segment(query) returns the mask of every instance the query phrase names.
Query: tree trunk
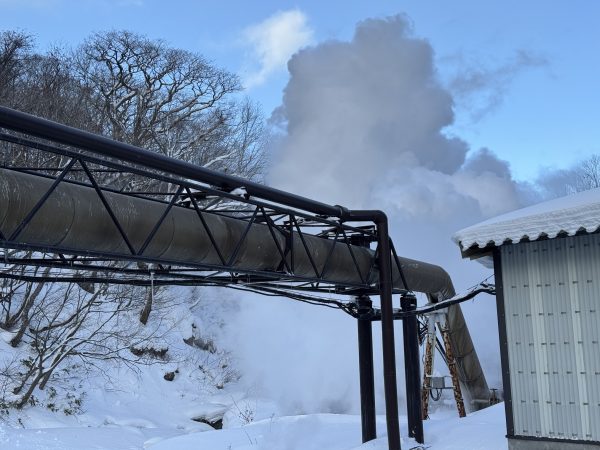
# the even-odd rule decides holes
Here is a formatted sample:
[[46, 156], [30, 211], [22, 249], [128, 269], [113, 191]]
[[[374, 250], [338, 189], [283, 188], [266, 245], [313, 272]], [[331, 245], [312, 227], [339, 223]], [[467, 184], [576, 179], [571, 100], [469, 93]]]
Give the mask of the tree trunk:
[[141, 313], [140, 318], [140, 322], [145, 325], [146, 325], [153, 306], [153, 288], [148, 288], [147, 291], [146, 300], [144, 308]]
[[27, 373], [28, 374], [25, 374], [20, 383], [19, 386], [15, 387], [12, 392], [13, 394], [17, 395], [21, 392], [27, 381], [33, 374], [37, 369], [37, 367], [30, 367]]
[[[38, 283], [36, 287], [32, 293], [28, 297], [25, 301], [26, 303], [21, 315], [22, 319], [21, 325], [16, 335], [11, 339], [10, 344], [12, 347], [16, 347], [20, 344], [24, 334], [28, 327], [30, 323], [30, 311], [36, 299], [44, 287], [44, 283]], [[49, 272], [49, 268], [45, 271], [44, 276]]]
[[41, 379], [44, 375], [43, 373], [39, 373], [32, 382], [28, 389], [22, 397], [16, 404], [15, 406], [17, 409], [21, 409], [27, 404], [31, 397], [34, 391]]
[[39, 388], [40, 390], [44, 390], [46, 385], [48, 382], [53, 372], [53, 369], [49, 369], [42, 377], [40, 385], [39, 383]]

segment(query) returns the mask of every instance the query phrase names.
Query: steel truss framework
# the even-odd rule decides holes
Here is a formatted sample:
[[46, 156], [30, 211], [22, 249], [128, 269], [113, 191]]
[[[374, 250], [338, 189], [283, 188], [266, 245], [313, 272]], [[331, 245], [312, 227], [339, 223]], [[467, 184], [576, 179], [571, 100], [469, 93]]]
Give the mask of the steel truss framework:
[[[314, 201], [233, 176], [226, 175], [108, 139], [5, 108], [0, 107], [0, 169], [41, 177], [47, 180], [48, 189], [12, 230], [0, 230], [0, 277], [17, 277], [21, 280], [38, 282], [121, 283], [137, 285], [217, 285], [288, 297], [298, 300], [340, 309], [358, 319], [362, 430], [363, 442], [376, 438], [371, 322], [381, 321], [387, 430], [389, 450], [400, 450], [394, 333], [393, 319], [405, 319], [405, 366], [413, 368], [407, 374], [407, 389], [413, 391], [420, 380], [416, 315], [465, 300], [454, 299], [423, 309], [411, 297], [396, 250], [388, 235], [387, 217], [381, 211], [351, 210]], [[107, 252], [32, 243], [20, 238], [58, 187], [66, 185], [81, 186], [95, 192], [127, 250], [123, 252]], [[165, 259], [146, 254], [169, 213], [180, 208], [192, 211], [218, 257], [217, 265]], [[114, 194], [149, 201], [163, 208], [159, 218], [141, 244], [136, 246], [106, 198]], [[266, 226], [280, 257], [276, 270], [259, 270], [237, 267], [233, 263], [254, 223]], [[226, 255], [206, 221], [208, 214], [245, 222], [244, 231], [230, 253]], [[332, 281], [326, 276], [332, 268], [332, 254], [338, 245], [347, 248], [356, 272], [355, 282]], [[330, 241], [329, 252], [320, 265], [313, 258], [306, 242], [311, 235]], [[420, 417], [410, 413], [421, 409], [416, 403], [409, 406], [409, 431], [419, 442], [423, 441]], [[358, 264], [353, 248], [376, 246], [368, 268]], [[312, 273], [300, 275], [295, 272], [299, 250], [310, 263]], [[392, 307], [392, 293], [407, 296], [400, 310]], [[393, 288], [392, 269], [400, 273], [403, 289]], [[380, 307], [374, 309], [368, 295], [380, 295]], [[41, 276], [35, 267], [51, 267], [49, 275]], [[30, 268], [16, 275], [10, 269], [16, 266]]]
[[[165, 171], [149, 170], [141, 164], [136, 166], [98, 156], [85, 149], [61, 146], [14, 134], [0, 133], [2, 163], [1, 168], [52, 179], [50, 188], [10, 234], [5, 236], [0, 229], [0, 239], [3, 247], [34, 253], [35, 257], [10, 256], [9, 251], [4, 254], [5, 263], [48, 267], [63, 269], [37, 281], [88, 281], [148, 285], [152, 272], [155, 284], [206, 285], [232, 285], [269, 293], [275, 290], [286, 296], [300, 295], [317, 303], [325, 300], [321, 294], [359, 295], [357, 294], [379, 294], [378, 280], [372, 277], [378, 259], [374, 257], [367, 273], [359, 267], [352, 248], [357, 245], [366, 246], [378, 241], [375, 226], [350, 226], [340, 218], [303, 211], [251, 196], [242, 197], [228, 192], [235, 189], [196, 182]], [[22, 242], [19, 237], [61, 183], [93, 188], [129, 251], [124, 254], [72, 249], [58, 246], [39, 246]], [[145, 252], [152, 243], [159, 229], [173, 208], [193, 209], [196, 213], [197, 223], [207, 233], [214, 252], [219, 256], [220, 264], [191, 263], [146, 256]], [[163, 205], [164, 211], [139, 249], [135, 248], [123, 225], [113, 211], [106, 197], [108, 192], [152, 201]], [[266, 224], [281, 259], [276, 271], [253, 270], [234, 267], [233, 263], [251, 227], [256, 223]], [[244, 221], [247, 225], [232, 254], [226, 258], [205, 219], [207, 213]], [[330, 282], [325, 277], [331, 265], [331, 256], [336, 245], [345, 246], [350, 254], [360, 283]], [[314, 261], [305, 239], [307, 234], [320, 236], [333, 242], [324, 264], [320, 266]], [[299, 239], [313, 270], [313, 276], [302, 276], [295, 274], [294, 238]], [[121, 189], [114, 186], [115, 174], [128, 182]], [[403, 272], [393, 245], [390, 241], [397, 270]], [[144, 190], [130, 188], [136, 185], [155, 185]], [[285, 236], [285, 246], [280, 244], [279, 236]], [[30, 165], [31, 159], [44, 162]], [[407, 292], [396, 289], [394, 293]]]

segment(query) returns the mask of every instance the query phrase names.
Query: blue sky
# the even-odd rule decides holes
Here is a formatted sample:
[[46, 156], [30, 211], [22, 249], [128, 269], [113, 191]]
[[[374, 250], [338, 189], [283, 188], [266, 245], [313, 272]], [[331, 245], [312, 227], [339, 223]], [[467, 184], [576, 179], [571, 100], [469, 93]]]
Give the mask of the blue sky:
[[[600, 54], [598, 50], [600, 3], [588, 1], [530, 1], [526, 2], [426, 1], [315, 2], [264, 1], [260, 2], [227, 1], [79, 0], [0, 0], [0, 29], [21, 29], [34, 34], [41, 49], [56, 43], [75, 45], [95, 30], [127, 29], [165, 40], [175, 46], [202, 53], [217, 64], [237, 73], [250, 85], [247, 94], [262, 104], [266, 114], [279, 105], [287, 79], [284, 54], [300, 46], [332, 39], [351, 40], [356, 23], [367, 18], [405, 13], [413, 23], [415, 35], [427, 39], [435, 50], [440, 79], [455, 93], [456, 124], [445, 131], [467, 141], [473, 150], [485, 146], [510, 163], [514, 176], [521, 180], [531, 180], [548, 167], [566, 167], [592, 153], [600, 153]], [[273, 48], [265, 28], [274, 30], [277, 42], [289, 39], [287, 48]], [[277, 50], [279, 56], [268, 53]]]

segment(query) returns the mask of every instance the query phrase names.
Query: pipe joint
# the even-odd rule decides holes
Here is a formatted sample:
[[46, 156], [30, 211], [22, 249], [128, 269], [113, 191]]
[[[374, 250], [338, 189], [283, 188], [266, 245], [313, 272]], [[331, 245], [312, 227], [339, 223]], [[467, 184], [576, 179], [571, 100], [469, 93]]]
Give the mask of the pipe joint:
[[379, 210], [349, 210], [343, 207], [339, 206], [341, 214], [340, 218], [343, 222], [354, 221], [368, 221], [373, 222], [378, 225], [387, 224], [388, 220], [387, 215], [383, 211]]

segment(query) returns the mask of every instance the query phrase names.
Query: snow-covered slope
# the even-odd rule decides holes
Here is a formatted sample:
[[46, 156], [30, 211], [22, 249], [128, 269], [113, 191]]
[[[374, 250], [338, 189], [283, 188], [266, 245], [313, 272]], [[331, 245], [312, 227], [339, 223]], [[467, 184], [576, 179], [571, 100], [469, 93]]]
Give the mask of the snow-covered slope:
[[[306, 414], [312, 412], [332, 412], [332, 402], [324, 402], [322, 407], [313, 401], [291, 408], [289, 402], [290, 387], [268, 391], [253, 391], [236, 377], [236, 362], [222, 346], [218, 333], [231, 335], [231, 324], [224, 328], [224, 318], [231, 318], [239, 304], [231, 304], [222, 290], [205, 289], [195, 293], [175, 289], [162, 301], [157, 303], [150, 320], [161, 318], [158, 332], [147, 342], [157, 348], [169, 348], [164, 358], [136, 366], [134, 370], [110, 361], [98, 361], [96, 366], [85, 369], [69, 364], [43, 390], [35, 389], [35, 402], [21, 410], [0, 408], [0, 449], [53, 450], [132, 450], [136, 449], [167, 450], [203, 449], [210, 450], [301, 450], [381, 450], [386, 448], [384, 415], [378, 418], [379, 440], [361, 446], [360, 416], [351, 414]], [[455, 410], [438, 412], [426, 424], [427, 445], [433, 450], [506, 449], [502, 408], [496, 407], [461, 420], [457, 420]], [[291, 353], [284, 364], [300, 374], [306, 385], [297, 387], [292, 395], [323, 398], [332, 385], [326, 382], [328, 374], [306, 354], [293, 354], [294, 340], [286, 340], [281, 348]], [[358, 399], [358, 389], [352, 389], [343, 384], [356, 375], [355, 355], [354, 322], [341, 321], [352, 328], [347, 349], [339, 341], [339, 333], [329, 346], [315, 340], [310, 352], [323, 351], [322, 357], [336, 361], [334, 351], [340, 353], [340, 361], [350, 360], [350, 365], [332, 378], [343, 388], [331, 398]], [[29, 351], [26, 344], [13, 349], [8, 343], [12, 333], [6, 332], [0, 336], [0, 363], [15, 363]], [[313, 327], [333, 325], [329, 314], [319, 321], [310, 306], [298, 305], [295, 321], [305, 318], [299, 313], [305, 309], [307, 316], [304, 321]], [[260, 337], [254, 331], [246, 336], [264, 352], [272, 354], [264, 340], [284, 340], [267, 333]], [[337, 404], [337, 411], [353, 412], [351, 400]], [[409, 449], [417, 446], [413, 440], [405, 439], [402, 448]], [[257, 324], [264, 318], [265, 311], [258, 309]], [[205, 422], [223, 426], [223, 430], [215, 430]], [[299, 339], [307, 339], [307, 335], [295, 331]], [[283, 375], [276, 374], [266, 380], [271, 382]], [[402, 419], [403, 435], [406, 435], [406, 420]], [[164, 378], [169, 373], [173, 375], [170, 381]], [[266, 394], [276, 399], [260, 398]], [[245, 298], [244, 305], [253, 298]], [[314, 381], [306, 384], [307, 377]]]
[[[132, 450], [136, 449], [165, 450], [387, 450], [384, 416], [379, 416], [377, 424], [381, 438], [360, 446], [360, 417], [351, 415], [315, 414], [309, 415], [271, 418], [258, 421], [239, 427], [216, 431], [184, 433], [180, 430], [161, 428], [147, 428], [130, 426], [80, 427], [16, 430], [0, 426], [0, 448], [5, 449], [21, 448], [31, 450]], [[425, 423], [426, 447], [420, 447], [411, 439], [403, 437], [402, 449], [423, 448], [434, 450], [507, 450], [505, 432], [503, 403], [459, 419], [454, 411], [439, 412]], [[406, 434], [406, 420], [402, 418], [402, 433]]]

